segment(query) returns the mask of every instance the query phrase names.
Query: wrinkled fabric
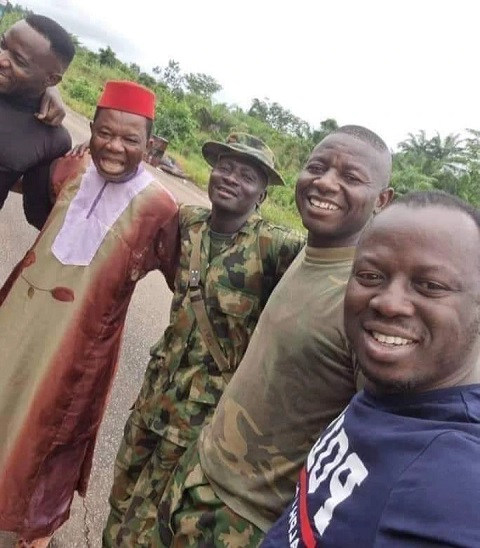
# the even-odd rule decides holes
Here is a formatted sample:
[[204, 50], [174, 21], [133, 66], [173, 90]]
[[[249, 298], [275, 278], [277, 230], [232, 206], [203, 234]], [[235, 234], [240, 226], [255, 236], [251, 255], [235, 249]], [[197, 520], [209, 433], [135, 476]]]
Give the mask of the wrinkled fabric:
[[[306, 246], [299, 254], [273, 292], [261, 316], [244, 357], [224, 393], [210, 422], [202, 429], [198, 441], [191, 446], [180, 460], [169, 481], [159, 505], [158, 521], [153, 532], [158, 545], [184, 546], [185, 539], [197, 538], [203, 542], [207, 539], [221, 542], [219, 534], [231, 528], [229, 541], [254, 548], [294, 495], [298, 473], [309, 450], [324, 427], [344, 409], [355, 392], [355, 374], [351, 355], [343, 330], [343, 299], [355, 248], [339, 248], [319, 249]], [[254, 535], [243, 538], [244, 531], [254, 531]]]
[[153, 181], [135, 196], [108, 232], [88, 267], [63, 265], [51, 253], [52, 244], [63, 224], [68, 207], [78, 192], [88, 159], [65, 158], [58, 161], [53, 171], [54, 187], [59, 193], [55, 206], [40, 235], [0, 291], [0, 459], [0, 529], [18, 532], [28, 540], [50, 535], [68, 518], [71, 501], [75, 490], [85, 496], [96, 438], [116, 368], [126, 313], [136, 282], [151, 270], [159, 268], [170, 277], [175, 268], [171, 260], [177, 257], [178, 235], [177, 207], [170, 195], [157, 181]]
[[103, 533], [103, 546], [150, 548], [150, 536], [156, 522], [159, 497], [164, 490], [172, 471], [185, 449], [160, 437], [152, 436], [145, 424], [139, 412], [135, 410], [129, 418], [115, 464], [114, 479], [114, 486], [109, 501], [112, 508]]
[[294, 496], [298, 474], [311, 447], [325, 427], [344, 409], [356, 392], [357, 375], [354, 368], [354, 361], [344, 332], [343, 309], [344, 296], [355, 250], [353, 247], [320, 249], [307, 246], [299, 255], [277, 286], [264, 310], [244, 357], [222, 398], [211, 421], [201, 432], [198, 447], [204, 471], [216, 493], [230, 508], [266, 532]]
[[[141, 398], [137, 405], [142, 407], [142, 412], [149, 429], [186, 448], [196, 437], [199, 425], [203, 424], [216, 404], [226, 385], [225, 381], [213, 359], [199, 330], [189, 296], [189, 269], [193, 234], [201, 234], [201, 259], [200, 276], [206, 310], [220, 346], [233, 372], [237, 368], [245, 352], [262, 310], [274, 287], [304, 245], [303, 237], [294, 232], [265, 223], [257, 213], [252, 214], [230, 245], [226, 245], [221, 253], [210, 259], [209, 209], [192, 206], [181, 206], [180, 211], [181, 249], [169, 324], [162, 338], [151, 350], [152, 360], [145, 377], [145, 384], [153, 388], [151, 398]], [[158, 377], [163, 378], [163, 371], [157, 371], [157, 367], [165, 367], [169, 382], [157, 384]]]
[[161, 502], [158, 509], [158, 524], [153, 533], [150, 548], [193, 548], [197, 547], [234, 548], [256, 548], [260, 545], [264, 535], [263, 531], [237, 514], [222, 502], [217, 496], [203, 473], [195, 446], [193, 445], [187, 451], [179, 463], [167, 487], [164, 498]]
[[361, 548], [365, 547], [380, 548], [476, 548], [480, 546], [480, 529], [478, 510], [480, 503], [480, 476], [477, 469], [480, 456], [480, 383], [419, 392], [379, 393], [360, 392], [341, 415], [325, 431], [312, 447], [301, 471], [294, 499], [268, 533], [262, 547], [267, 548]]

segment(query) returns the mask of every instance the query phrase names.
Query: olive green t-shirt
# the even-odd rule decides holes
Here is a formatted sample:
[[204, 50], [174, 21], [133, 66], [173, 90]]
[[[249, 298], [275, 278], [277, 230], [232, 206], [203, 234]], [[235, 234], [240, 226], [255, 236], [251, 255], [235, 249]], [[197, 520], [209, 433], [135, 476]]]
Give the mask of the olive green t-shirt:
[[354, 248], [318, 249], [306, 247], [297, 257], [274, 290], [261, 316], [247, 350], [233, 378], [222, 397], [211, 423], [204, 428], [199, 439], [199, 450], [202, 467], [217, 495], [230, 508], [266, 532], [294, 496], [298, 474], [311, 447], [325, 428], [346, 406], [356, 391], [356, 382], [352, 360], [343, 329], [343, 303], [346, 284], [351, 270]]

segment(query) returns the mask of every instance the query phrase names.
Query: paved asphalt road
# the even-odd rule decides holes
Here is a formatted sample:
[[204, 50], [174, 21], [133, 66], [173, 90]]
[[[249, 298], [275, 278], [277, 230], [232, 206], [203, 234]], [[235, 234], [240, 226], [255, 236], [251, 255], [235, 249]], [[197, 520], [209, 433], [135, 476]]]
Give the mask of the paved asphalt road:
[[[160, 273], [155, 272], [150, 274], [138, 284], [129, 308], [119, 368], [99, 435], [88, 494], [85, 499], [76, 498], [72, 507], [71, 518], [57, 533], [51, 544], [51, 548], [96, 548], [101, 546], [101, 531], [108, 512], [108, 495], [112, 480], [112, 471], [114, 459], [122, 434], [123, 426], [140, 387], [149, 356], [148, 349], [161, 335], [167, 324], [171, 295]], [[37, 231], [28, 225], [24, 219], [19, 195], [11, 195], [0, 215], [0, 284], [4, 281], [12, 268], [23, 255], [35, 238]], [[205, 194], [188, 181], [173, 177], [146, 166], [173, 194], [179, 202], [203, 205], [208, 205], [209, 201]], [[75, 144], [83, 142], [89, 138], [88, 120], [70, 111], [65, 124], [71, 133]], [[12, 547], [11, 536], [0, 533], [0, 547]]]

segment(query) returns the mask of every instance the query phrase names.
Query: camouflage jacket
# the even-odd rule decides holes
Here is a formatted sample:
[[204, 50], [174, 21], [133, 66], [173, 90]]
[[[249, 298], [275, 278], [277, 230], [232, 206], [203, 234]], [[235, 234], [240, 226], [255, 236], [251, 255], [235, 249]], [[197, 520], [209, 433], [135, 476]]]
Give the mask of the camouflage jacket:
[[147, 370], [144, 388], [143, 415], [150, 428], [178, 445], [186, 446], [195, 439], [202, 425], [211, 415], [226, 385], [225, 381], [213, 359], [199, 331], [189, 296], [189, 267], [192, 248], [192, 234], [201, 232], [201, 257], [200, 278], [206, 310], [220, 346], [232, 370], [236, 369], [244, 354], [263, 307], [276, 284], [304, 245], [304, 237], [296, 232], [266, 223], [255, 211], [249, 218], [231, 243], [225, 245], [210, 263], [210, 209], [194, 206], [181, 206], [179, 219], [181, 247], [169, 324], [162, 338], [151, 350], [152, 359]]

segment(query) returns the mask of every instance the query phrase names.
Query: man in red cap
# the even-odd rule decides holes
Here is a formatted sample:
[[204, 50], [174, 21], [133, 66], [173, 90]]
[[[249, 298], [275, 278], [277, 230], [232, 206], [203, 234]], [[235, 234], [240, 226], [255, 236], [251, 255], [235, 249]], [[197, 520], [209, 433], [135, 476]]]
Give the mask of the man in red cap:
[[0, 529], [20, 534], [19, 546], [47, 546], [50, 536], [67, 519], [75, 489], [84, 497], [91, 468], [95, 440], [115, 372], [127, 309], [137, 281], [153, 269], [161, 269], [172, 288], [178, 237], [178, 208], [173, 198], [141, 165], [152, 127], [155, 110], [155, 96], [151, 91], [135, 83], [110, 81], [106, 85], [91, 125], [90, 156], [58, 158], [43, 175], [51, 190], [53, 209], [35, 243], [15, 269], [0, 292], [0, 481]]

